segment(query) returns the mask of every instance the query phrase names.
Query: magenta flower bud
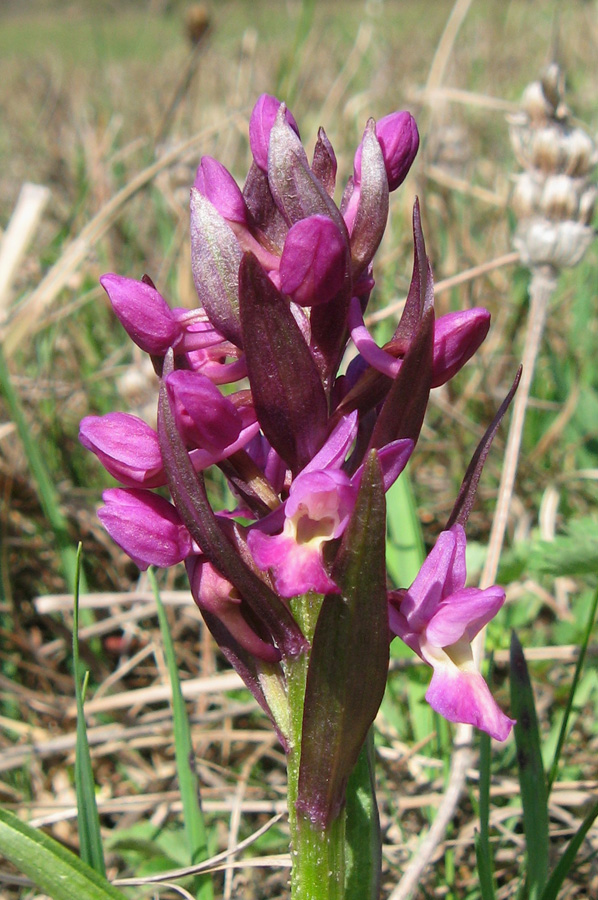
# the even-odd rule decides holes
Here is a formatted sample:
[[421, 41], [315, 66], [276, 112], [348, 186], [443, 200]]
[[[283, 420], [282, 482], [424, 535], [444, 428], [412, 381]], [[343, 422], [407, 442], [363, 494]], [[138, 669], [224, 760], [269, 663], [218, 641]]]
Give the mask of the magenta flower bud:
[[106, 274], [100, 278], [100, 282], [106, 291], [117, 316], [132, 340], [144, 351], [153, 355], [164, 355], [171, 346], [175, 346], [180, 338], [180, 328], [168, 304], [155, 288], [144, 282], [112, 274]]
[[[279, 100], [271, 95], [262, 94], [256, 103], [252, 112], [249, 125], [249, 136], [252, 153], [257, 166], [265, 173], [268, 169], [268, 151], [271, 131], [281, 104]], [[299, 137], [298, 125], [291, 112], [286, 108], [285, 113], [286, 120]]]
[[163, 498], [147, 490], [114, 488], [104, 491], [103, 498], [105, 505], [98, 510], [98, 516], [111, 537], [131, 558], [142, 571], [150, 565], [168, 567], [180, 562], [193, 551], [194, 547], [190, 536], [174, 506]]
[[225, 167], [215, 159], [209, 156], [203, 156], [197, 171], [193, 186], [212, 203], [219, 213], [228, 221], [247, 226], [247, 208], [241, 191], [234, 179]]
[[458, 372], [480, 347], [488, 332], [490, 324], [490, 314], [485, 308], [475, 308], [470, 310], [452, 312], [438, 318], [434, 325], [434, 355], [433, 360], [432, 387], [437, 387], [444, 384]]
[[226, 579], [202, 556], [190, 556], [185, 563], [189, 578], [191, 591], [195, 601], [199, 608], [215, 615], [243, 649], [255, 657], [270, 662], [279, 662], [281, 653], [271, 644], [259, 637], [249, 624], [243, 615], [242, 600], [231, 583]]
[[95, 453], [106, 470], [115, 478], [127, 487], [140, 487], [153, 488], [166, 484], [166, 479], [156, 432], [142, 420], [134, 415], [114, 411], [103, 416], [87, 416], [80, 423], [79, 439], [83, 446]]
[[223, 459], [240, 446], [239, 441], [247, 442], [259, 429], [252, 405], [244, 405], [237, 409], [231, 398], [225, 397], [205, 375], [187, 370], [177, 370], [167, 376], [165, 382], [179, 431], [188, 447], [206, 451], [206, 459], [201, 459], [201, 468]]
[[291, 297], [293, 301], [302, 306], [313, 306], [325, 303], [333, 298], [341, 288], [345, 278], [348, 264], [348, 249], [346, 241], [332, 220], [321, 215], [315, 215], [296, 222], [288, 232], [280, 262], [280, 284], [282, 291]]
[[[416, 156], [419, 146], [419, 133], [414, 119], [408, 111], [399, 111], [391, 114], [381, 119], [376, 123], [375, 132], [381, 147], [390, 191], [394, 191], [404, 180]], [[359, 185], [361, 179], [361, 166], [362, 144], [356, 150], [354, 161], [354, 182]]]

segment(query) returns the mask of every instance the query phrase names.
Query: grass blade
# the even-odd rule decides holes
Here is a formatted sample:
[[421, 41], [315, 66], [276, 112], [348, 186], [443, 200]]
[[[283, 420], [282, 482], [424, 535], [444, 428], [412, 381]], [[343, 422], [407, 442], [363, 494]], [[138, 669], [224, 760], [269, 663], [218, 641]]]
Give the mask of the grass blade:
[[400, 476], [387, 493], [387, 517], [389, 534], [387, 545], [387, 566], [395, 587], [408, 587], [415, 578], [425, 558], [425, 551], [420, 523], [418, 517], [408, 468]]
[[[184, 825], [188, 844], [191, 865], [204, 861], [208, 856], [208, 839], [200, 800], [199, 781], [193, 765], [193, 750], [187, 713], [180, 686], [175, 652], [166, 615], [153, 569], [149, 568], [148, 575], [157, 606], [159, 622], [171, 686], [171, 698], [173, 717], [176, 763], [183, 810]], [[194, 880], [194, 892], [199, 900], [213, 900], [213, 887], [210, 875], [201, 875]]]
[[490, 782], [491, 778], [491, 740], [489, 734], [482, 732], [480, 742], [480, 767], [479, 800], [480, 831], [475, 836], [475, 846], [479, 881], [482, 900], [495, 900], [493, 863], [489, 835]]
[[381, 850], [380, 824], [375, 792], [374, 761], [374, 745], [373, 730], [371, 728], [356, 765], [348, 780], [346, 795], [346, 889], [345, 900], [377, 900], [380, 894]]
[[557, 776], [559, 762], [567, 731], [568, 724], [575, 696], [591, 636], [598, 607], [598, 587], [594, 594], [586, 629], [580, 650], [561, 725], [553, 760], [549, 772], [547, 781], [549, 793]]
[[549, 843], [548, 820], [548, 796], [542, 760], [538, 723], [533, 693], [526, 662], [520, 642], [513, 631], [511, 640], [510, 661], [511, 707], [517, 721], [514, 728], [518, 765], [518, 771], [523, 811], [523, 821], [527, 851], [527, 884], [529, 900], [539, 900], [548, 880], [548, 859]]
[[577, 832], [571, 839], [553, 872], [550, 877], [543, 893], [540, 900], [557, 900], [558, 894], [562, 885], [572, 866], [579, 850], [587, 833], [598, 816], [598, 803], [596, 803], [586, 816]]
[[54, 900], [119, 900], [125, 900], [125, 895], [94, 870], [61, 844], [44, 833], [28, 825], [6, 810], [0, 809], [0, 853], [33, 881], [35, 885]]
[[97, 872], [105, 877], [106, 873], [99, 818], [95, 794], [95, 788], [84, 713], [84, 699], [87, 683], [88, 673], [85, 674], [82, 685], [80, 674], [80, 665], [78, 631], [79, 623], [79, 583], [81, 552], [81, 545], [79, 545], [76, 558], [73, 627], [72, 644], [75, 688], [77, 711], [75, 770], [75, 781], [78, 815], [78, 828], [80, 843], [80, 851], [82, 859]]

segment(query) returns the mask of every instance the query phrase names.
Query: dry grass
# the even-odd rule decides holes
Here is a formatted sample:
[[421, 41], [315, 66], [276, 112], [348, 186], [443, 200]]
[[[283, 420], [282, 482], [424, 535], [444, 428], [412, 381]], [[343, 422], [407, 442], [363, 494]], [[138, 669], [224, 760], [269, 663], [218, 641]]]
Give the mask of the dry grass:
[[[308, 144], [323, 123], [338, 152], [341, 182], [350, 172], [353, 151], [366, 117], [407, 105], [417, 113], [425, 143], [414, 173], [395, 199], [377, 270], [377, 319], [403, 297], [410, 273], [410, 209], [416, 190], [422, 199], [427, 242], [437, 279], [448, 282], [438, 296], [438, 310], [485, 304], [493, 313], [493, 329], [477, 359], [449, 386], [435, 393], [413, 475], [425, 536], [431, 541], [446, 519], [471, 451], [512, 378], [523, 345], [527, 276], [511, 255], [507, 201], [513, 164], [503, 115], [550, 56], [555, 3], [472, 3], [451, 44], [435, 57], [452, 2], [319, 3], [311, 30], [301, 39], [301, 4], [233, 1], [213, 4], [212, 30], [195, 56], [183, 37], [183, 3], [113, 4], [101, 3], [7, 4], [0, 13], [0, 222], [7, 225], [24, 181], [48, 186], [52, 194], [25, 256], [4, 287], [4, 344], [18, 393], [58, 491], [74, 542], [83, 540], [91, 598], [81, 638], [92, 685], [87, 710], [102, 822], [108, 842], [145, 821], [168, 859], [179, 822], [167, 680], [154, 605], [136, 570], [110, 542], [94, 519], [103, 477], [76, 443], [78, 420], [85, 414], [113, 409], [146, 410], [156, 388], [112, 319], [97, 278], [105, 271], [151, 276], [175, 305], [194, 305], [187, 242], [187, 190], [200, 154], [214, 154], [241, 180], [248, 164], [247, 115], [256, 96], [265, 90], [287, 97]], [[0, 801], [77, 848], [72, 770], [75, 726], [70, 656], [71, 600], [64, 600], [61, 563], [13, 424], [3, 409], [0, 427]], [[596, 341], [595, 275], [598, 261], [595, 245], [581, 268], [561, 278], [539, 364], [510, 525], [510, 540], [549, 532], [596, 509], [598, 391], [589, 354]], [[284, 759], [266, 722], [223, 664], [175, 570], [165, 575], [163, 585], [187, 698], [205, 806], [217, 851], [233, 846], [285, 807]], [[546, 659], [532, 662], [545, 737], [550, 740], [571, 677], [574, 644], [584, 615], [587, 582], [544, 578], [514, 565], [507, 572], [510, 604], [490, 639], [504, 649], [506, 627], [535, 621], [527, 642]], [[384, 896], [390, 892], [444, 791], [447, 735], [405, 733], [380, 714], [380, 797], [385, 846]], [[565, 777], [551, 799], [555, 854], [582, 817], [598, 783], [595, 683], [588, 679], [566, 751]], [[571, 78], [574, 109], [595, 131], [595, 48], [598, 44], [595, 3], [559, 4], [560, 59]], [[472, 766], [465, 800], [424, 888], [438, 897], [475, 897], [473, 842], [476, 771]], [[493, 791], [500, 897], [511, 897], [522, 848], [511, 745], [499, 753]], [[224, 897], [285, 897], [288, 874], [283, 858], [280, 868], [238, 869], [218, 882]], [[505, 440], [498, 437], [470, 524], [470, 537], [487, 541]], [[586, 861], [562, 896], [581, 898], [598, 894], [597, 863]], [[111, 876], [145, 873], [141, 855], [114, 849], [109, 854]], [[255, 856], [285, 853], [284, 820], [253, 846]], [[8, 883], [1, 896], [34, 898], [33, 889]], [[595, 830], [583, 851], [586, 859], [598, 849]], [[504, 660], [498, 656], [499, 685], [504, 677]], [[415, 684], [426, 675], [410, 668]]]

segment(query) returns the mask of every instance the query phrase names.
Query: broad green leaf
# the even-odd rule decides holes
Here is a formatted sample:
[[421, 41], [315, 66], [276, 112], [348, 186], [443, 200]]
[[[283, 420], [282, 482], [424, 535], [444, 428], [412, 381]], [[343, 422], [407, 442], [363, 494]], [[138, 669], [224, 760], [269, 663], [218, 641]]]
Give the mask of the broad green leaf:
[[297, 805], [318, 827], [325, 828], [338, 814], [343, 805], [346, 785], [382, 700], [387, 676], [389, 652], [385, 562], [385, 503], [381, 472], [376, 452], [372, 452], [366, 464], [356, 505], [334, 565], [333, 576], [342, 594], [329, 594], [324, 598], [315, 630], [306, 686], [301, 747], [301, 756]]
[[0, 809], [0, 853], [29, 878], [33, 881], [36, 886], [54, 900], [125, 900], [126, 895], [113, 886], [102, 876], [54, 839], [24, 823], [8, 811]]

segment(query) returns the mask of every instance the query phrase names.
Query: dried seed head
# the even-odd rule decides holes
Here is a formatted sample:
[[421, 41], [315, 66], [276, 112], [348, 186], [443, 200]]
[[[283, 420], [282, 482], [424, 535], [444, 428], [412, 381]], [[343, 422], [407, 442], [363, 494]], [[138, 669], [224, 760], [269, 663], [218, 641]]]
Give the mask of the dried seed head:
[[185, 14], [185, 28], [188, 39], [193, 44], [198, 44], [207, 31], [210, 25], [210, 15], [205, 5], [200, 3], [195, 3], [188, 8]]
[[592, 172], [598, 160], [596, 144], [583, 128], [572, 125], [569, 111], [563, 101], [564, 81], [561, 71], [556, 64], [551, 64], [540, 79], [532, 83], [524, 90], [521, 112], [510, 118], [510, 136], [515, 155], [524, 171], [516, 176], [512, 199], [513, 209], [519, 221], [515, 242], [524, 263], [529, 266], [550, 265], [556, 268], [577, 265], [594, 236], [590, 226], [597, 194]]

